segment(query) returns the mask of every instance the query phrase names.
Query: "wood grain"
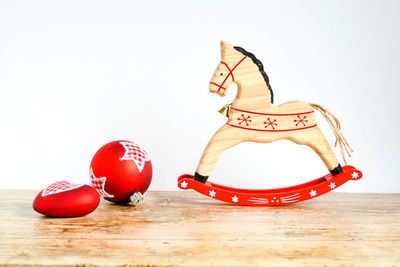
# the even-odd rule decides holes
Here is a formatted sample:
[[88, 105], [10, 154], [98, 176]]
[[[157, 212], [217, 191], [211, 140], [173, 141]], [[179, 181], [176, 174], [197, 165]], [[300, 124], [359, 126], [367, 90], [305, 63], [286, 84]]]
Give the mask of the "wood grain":
[[202, 196], [194, 192], [150, 192], [146, 194], [145, 207], [155, 206], [166, 198], [170, 198], [170, 204], [148, 212], [136, 211], [131, 207], [114, 205], [103, 201], [97, 210], [86, 217], [61, 219], [47, 218], [34, 212], [31, 206], [33, 199], [38, 191], [0, 191], [0, 265], [61, 265], [70, 266], [81, 265], [120, 266], [154, 265], [159, 266], [198, 266], [202, 265], [215, 266], [316, 266], [400, 266], [400, 194], [358, 194], [330, 193], [313, 200], [285, 207], [241, 207], [225, 204]]

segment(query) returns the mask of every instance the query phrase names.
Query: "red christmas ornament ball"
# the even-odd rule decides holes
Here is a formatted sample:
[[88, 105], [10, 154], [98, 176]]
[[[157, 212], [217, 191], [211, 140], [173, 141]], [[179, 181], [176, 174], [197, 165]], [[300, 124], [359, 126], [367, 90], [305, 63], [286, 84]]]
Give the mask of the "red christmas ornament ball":
[[71, 183], [67, 181], [58, 181], [43, 189], [36, 197], [33, 203], [34, 210], [44, 215], [54, 217], [74, 217], [87, 215], [96, 209], [100, 201], [100, 197], [94, 188], [88, 185], [78, 184]]
[[112, 202], [119, 203], [126, 203], [130, 201], [130, 196], [139, 192], [144, 195], [150, 184], [152, 177], [152, 164], [146, 152], [138, 145], [132, 142], [123, 140], [119, 140], [108, 143], [99, 149], [95, 154], [91, 162], [90, 171], [91, 182], [93, 186], [103, 198]]

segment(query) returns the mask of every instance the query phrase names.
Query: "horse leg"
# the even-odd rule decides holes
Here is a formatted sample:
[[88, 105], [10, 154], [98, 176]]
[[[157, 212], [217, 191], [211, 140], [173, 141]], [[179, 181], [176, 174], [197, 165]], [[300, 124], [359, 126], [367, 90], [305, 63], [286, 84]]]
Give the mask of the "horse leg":
[[331, 147], [326, 138], [317, 126], [310, 129], [305, 130], [301, 130], [302, 134], [300, 135], [296, 135], [296, 138], [290, 139], [296, 143], [306, 145], [313, 149], [316, 152], [327, 167], [333, 176], [340, 173], [344, 171], [343, 170], [336, 157]]
[[227, 125], [223, 125], [214, 135], [209, 142], [203, 153], [195, 173], [194, 179], [203, 183], [206, 182], [220, 155], [223, 151], [240, 143], [243, 141], [240, 137], [242, 135], [238, 132], [239, 130]]

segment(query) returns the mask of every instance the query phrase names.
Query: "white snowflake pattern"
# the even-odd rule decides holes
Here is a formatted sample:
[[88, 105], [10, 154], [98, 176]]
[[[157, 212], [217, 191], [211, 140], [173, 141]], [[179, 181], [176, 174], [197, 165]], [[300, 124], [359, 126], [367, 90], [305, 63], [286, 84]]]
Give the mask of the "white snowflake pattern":
[[331, 189], [334, 189], [336, 186], [334, 182], [331, 182], [329, 186]]
[[235, 204], [236, 203], [240, 200], [239, 199], [236, 195], [233, 197], [232, 196], [232, 200]]
[[311, 190], [309, 193], [311, 197], [315, 197], [317, 195], [317, 191], [315, 190]]
[[353, 171], [352, 176], [353, 179], [357, 179], [359, 176], [359, 174], [355, 171]]
[[215, 197], [216, 196], [216, 192], [213, 190], [209, 191], [210, 198], [211, 197]]
[[182, 189], [183, 188], [187, 188], [188, 183], [185, 181], [184, 180], [181, 184]]

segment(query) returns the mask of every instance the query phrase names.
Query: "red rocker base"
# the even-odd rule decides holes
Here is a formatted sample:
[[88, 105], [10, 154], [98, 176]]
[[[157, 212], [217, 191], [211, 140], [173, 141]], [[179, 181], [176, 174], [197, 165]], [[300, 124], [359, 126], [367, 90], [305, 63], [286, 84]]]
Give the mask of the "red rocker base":
[[294, 186], [276, 189], [245, 189], [233, 188], [224, 186], [209, 182], [204, 184], [193, 179], [193, 175], [187, 174], [181, 175], [178, 179], [178, 187], [185, 190], [192, 189], [206, 196], [217, 199], [222, 201], [239, 205], [258, 206], [275, 206], [292, 204], [314, 198], [324, 194], [345, 183], [350, 180], [359, 180], [362, 176], [362, 172], [349, 165], [343, 166], [343, 172], [337, 175], [333, 176], [329, 174], [315, 180], [302, 184]]

